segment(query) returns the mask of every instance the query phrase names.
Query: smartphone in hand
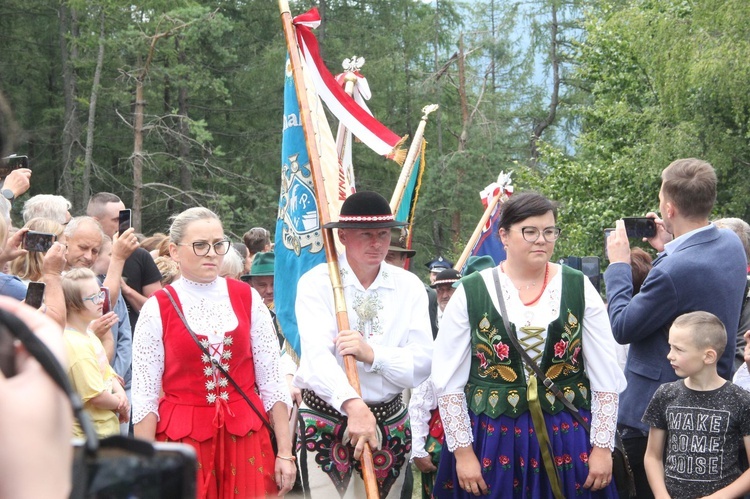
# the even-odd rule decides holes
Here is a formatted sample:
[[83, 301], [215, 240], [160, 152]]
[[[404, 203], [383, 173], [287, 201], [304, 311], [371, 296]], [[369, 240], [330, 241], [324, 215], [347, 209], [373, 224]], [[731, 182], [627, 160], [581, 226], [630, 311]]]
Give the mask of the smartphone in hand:
[[609, 235], [617, 229], [614, 228], [605, 228], [603, 232], [604, 232], [604, 255], [607, 260], [608, 258], [608, 249], [607, 247]]
[[27, 231], [23, 237], [22, 248], [30, 252], [38, 252], [45, 253], [49, 250], [56, 239], [55, 235], [51, 233], [40, 232], [36, 231]]
[[28, 305], [35, 308], [40, 308], [43, 302], [44, 294], [46, 286], [44, 282], [31, 282], [28, 284], [26, 296], [24, 302]]
[[119, 219], [118, 234], [120, 235], [132, 226], [131, 219], [132, 213], [131, 209], [125, 209], [119, 211]]
[[623, 219], [628, 237], [641, 239], [644, 238], [653, 238], [656, 234], [656, 224], [654, 218], [642, 217], [624, 217]]
[[10, 174], [14, 170], [22, 168], [28, 168], [29, 165], [27, 156], [12, 155], [7, 157], [0, 159], [0, 177], [4, 178]]
[[103, 286], [99, 288], [104, 294], [104, 296], [102, 304], [102, 315], [106, 314], [111, 310], [110, 293], [110, 292], [108, 287], [103, 287]]

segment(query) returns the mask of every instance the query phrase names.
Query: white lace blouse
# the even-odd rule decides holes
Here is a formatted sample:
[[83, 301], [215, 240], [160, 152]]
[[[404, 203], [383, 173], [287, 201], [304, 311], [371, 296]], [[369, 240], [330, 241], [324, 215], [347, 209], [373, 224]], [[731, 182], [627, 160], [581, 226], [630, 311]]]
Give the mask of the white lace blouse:
[[[447, 444], [450, 451], [471, 445], [473, 441], [464, 389], [469, 377], [471, 358], [471, 338], [466, 296], [463, 286], [459, 286], [446, 307], [434, 348], [432, 379], [436, 391]], [[583, 326], [583, 355], [592, 392], [591, 396], [592, 428], [590, 439], [591, 444], [600, 447], [613, 449], [617, 418], [619, 393], [625, 388], [626, 382], [623, 372], [618, 366], [616, 354], [617, 345], [612, 334], [607, 312], [600, 296], [588, 279], [584, 279], [585, 303]], [[518, 325], [544, 328], [542, 336], [546, 339], [546, 328], [560, 313], [562, 282], [562, 269], [558, 266], [558, 271], [548, 284], [540, 300], [533, 306], [523, 306], [518, 292], [505, 273], [499, 273], [510, 322]], [[491, 268], [481, 272], [493, 303], [499, 310]]]
[[[158, 415], [158, 406], [164, 369], [164, 351], [161, 315], [157, 298], [152, 296], [142, 307], [133, 338], [133, 374], [132, 395], [133, 423], [139, 423], [149, 412]], [[230, 302], [226, 280], [220, 277], [208, 284], [191, 282], [183, 277], [171, 284], [177, 294], [188, 324], [198, 334], [207, 336], [210, 343], [217, 347], [210, 350], [219, 359], [223, 351], [223, 341], [225, 333], [233, 331], [239, 324]], [[286, 384], [279, 371], [279, 353], [278, 340], [269, 311], [257, 291], [252, 289], [251, 328], [250, 332], [256, 381], [265, 410], [269, 411], [276, 402], [281, 401], [291, 407], [291, 400]]]

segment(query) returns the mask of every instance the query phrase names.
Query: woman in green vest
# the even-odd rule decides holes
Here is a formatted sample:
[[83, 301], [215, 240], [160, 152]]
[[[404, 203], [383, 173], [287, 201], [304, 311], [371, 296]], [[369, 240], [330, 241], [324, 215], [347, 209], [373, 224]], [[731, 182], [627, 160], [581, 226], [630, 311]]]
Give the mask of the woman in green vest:
[[[538, 193], [527, 192], [514, 195], [502, 206], [498, 233], [508, 256], [499, 266], [467, 276], [446, 307], [435, 346], [432, 375], [446, 436], [433, 495], [437, 498], [478, 496], [532, 498], [618, 497], [612, 479], [612, 461], [619, 395], [626, 383], [615, 356], [616, 347], [603, 301], [591, 283], [579, 271], [550, 262], [560, 230], [556, 225], [556, 205]], [[500, 311], [498, 291], [502, 296], [512, 330], [521, 346], [592, 426], [589, 434], [557, 398], [524, 369], [526, 363], [511, 341]]]

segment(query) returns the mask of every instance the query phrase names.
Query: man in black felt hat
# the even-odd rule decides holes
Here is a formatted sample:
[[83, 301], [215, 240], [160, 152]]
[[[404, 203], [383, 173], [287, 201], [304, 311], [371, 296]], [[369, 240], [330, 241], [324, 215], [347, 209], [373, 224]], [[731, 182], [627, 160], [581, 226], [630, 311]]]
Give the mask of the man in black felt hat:
[[[303, 276], [298, 283], [296, 306], [302, 353], [300, 365], [294, 380], [295, 385], [303, 389], [303, 402], [300, 412], [306, 425], [301, 431], [308, 469], [309, 487], [312, 497], [365, 497], [359, 460], [366, 442], [374, 452], [380, 497], [399, 497], [411, 446], [411, 433], [408, 413], [402, 401], [402, 390], [416, 386], [430, 375], [432, 347], [427, 299], [423, 284], [415, 275], [384, 261], [390, 245], [392, 228], [405, 225], [395, 221], [387, 201], [377, 193], [361, 191], [350, 196], [343, 204], [338, 222], [327, 224], [325, 228], [336, 228], [345, 252], [339, 258], [341, 281], [351, 329], [338, 332], [333, 292], [327, 264], [318, 265]], [[343, 354], [356, 357], [362, 397], [350, 386], [343, 368]]]

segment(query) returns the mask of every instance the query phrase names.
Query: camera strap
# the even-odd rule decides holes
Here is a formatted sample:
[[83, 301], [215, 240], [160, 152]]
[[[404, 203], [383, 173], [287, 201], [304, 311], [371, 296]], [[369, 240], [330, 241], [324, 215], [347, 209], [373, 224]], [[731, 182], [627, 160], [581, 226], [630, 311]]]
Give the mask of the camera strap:
[[270, 437], [273, 438], [274, 431], [267, 417], [264, 417], [257, 407], [254, 405], [250, 399], [235, 381], [222, 366], [220, 362], [211, 355], [208, 350], [198, 339], [196, 334], [189, 326], [183, 313], [170, 292], [171, 286], [167, 286], [163, 288], [178, 315], [189, 333], [196, 344], [205, 355], [209, 358], [212, 365], [222, 373], [244, 399], [270, 432]]
[[79, 422], [85, 436], [84, 448], [88, 455], [95, 455], [99, 447], [99, 442], [96, 431], [87, 413], [85, 412], [81, 398], [73, 388], [67, 375], [60, 363], [44, 342], [35, 335], [23, 321], [7, 311], [0, 309], [0, 324], [6, 326], [9, 333], [19, 340], [28, 352], [41, 366], [54, 382], [65, 393], [71, 404], [74, 416]]

